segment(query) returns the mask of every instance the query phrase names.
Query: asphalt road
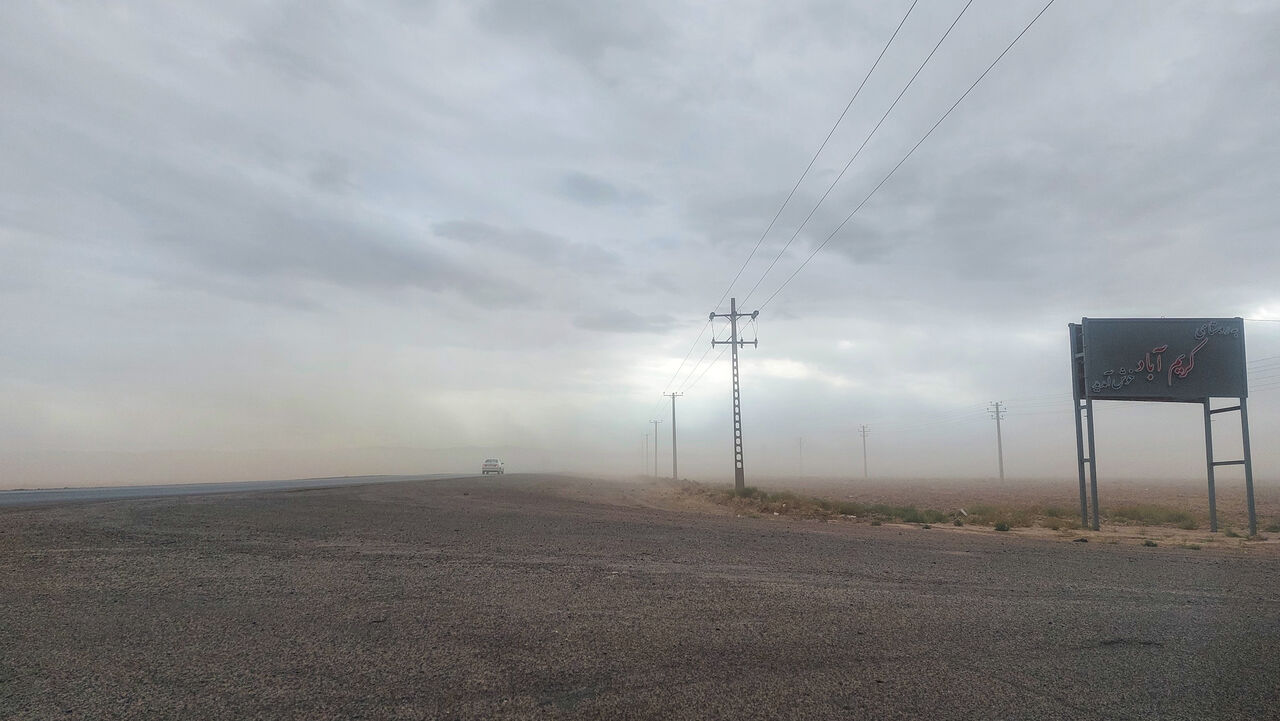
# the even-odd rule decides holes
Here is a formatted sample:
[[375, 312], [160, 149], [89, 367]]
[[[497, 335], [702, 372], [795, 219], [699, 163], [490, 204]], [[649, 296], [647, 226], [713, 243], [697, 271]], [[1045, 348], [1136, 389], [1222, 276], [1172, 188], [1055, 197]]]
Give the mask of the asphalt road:
[[574, 489], [575, 480], [509, 475], [338, 488], [0, 509], [0, 718], [453, 719], [509, 718], [798, 719], [849, 718], [1280, 719], [1280, 559], [1241, 552], [1045, 541], [919, 528], [745, 518], [663, 510]]
[[0, 506], [71, 503], [75, 502], [155, 498], [160, 497], [298, 489], [320, 488], [454, 477], [447, 474], [425, 475], [381, 475], [332, 477], [301, 479], [222, 482], [212, 483], [163, 484], [125, 486], [75, 487], [43, 489], [0, 490]]

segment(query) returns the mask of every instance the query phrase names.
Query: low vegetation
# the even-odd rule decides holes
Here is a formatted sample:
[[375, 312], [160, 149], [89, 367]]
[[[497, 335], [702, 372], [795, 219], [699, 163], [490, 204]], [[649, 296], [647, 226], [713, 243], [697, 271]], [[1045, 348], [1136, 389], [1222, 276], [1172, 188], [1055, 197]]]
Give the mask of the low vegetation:
[[[684, 487], [686, 492], [704, 496], [720, 504], [732, 506], [743, 515], [752, 517], [778, 515], [823, 520], [850, 518], [867, 521], [874, 525], [890, 522], [919, 524], [925, 527], [949, 523], [958, 527], [969, 525], [987, 527], [1002, 531], [1018, 528], [1040, 527], [1056, 531], [1072, 532], [1082, 528], [1075, 508], [1052, 504], [1025, 506], [975, 504], [948, 510], [850, 500], [837, 500], [799, 494], [791, 491], [769, 492], [750, 485], [738, 491], [688, 483]], [[1115, 524], [1174, 527], [1189, 530], [1201, 527], [1201, 520], [1189, 510], [1152, 504], [1133, 504], [1104, 509], [1105, 522]], [[1274, 519], [1264, 530], [1280, 533], [1280, 519]], [[1227, 530], [1227, 537], [1238, 537], [1234, 531]]]
[[940, 523], [951, 519], [952, 514], [932, 509], [920, 509], [914, 506], [903, 506], [884, 504], [868, 504], [852, 501], [835, 501], [823, 498], [804, 496], [788, 491], [768, 493], [750, 485], [739, 491], [714, 489], [705, 491], [714, 499], [761, 513], [782, 513], [805, 518], [826, 518], [842, 516], [908, 523]]
[[1138, 504], [1108, 509], [1105, 513], [1108, 521], [1123, 523], [1127, 522], [1148, 525], [1173, 526], [1187, 530], [1199, 528], [1199, 521], [1187, 510], [1164, 507], [1151, 504]]

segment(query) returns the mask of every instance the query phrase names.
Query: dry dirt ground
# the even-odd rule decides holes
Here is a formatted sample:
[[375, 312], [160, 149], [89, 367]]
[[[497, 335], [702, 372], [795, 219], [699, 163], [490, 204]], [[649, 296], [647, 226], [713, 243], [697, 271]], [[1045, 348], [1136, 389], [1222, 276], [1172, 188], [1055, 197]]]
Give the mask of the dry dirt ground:
[[1265, 545], [1160, 548], [912, 526], [742, 517], [676, 489], [558, 477], [511, 475], [340, 488], [0, 509], [0, 719], [678, 718], [1023, 718], [1280, 719], [1280, 554]]

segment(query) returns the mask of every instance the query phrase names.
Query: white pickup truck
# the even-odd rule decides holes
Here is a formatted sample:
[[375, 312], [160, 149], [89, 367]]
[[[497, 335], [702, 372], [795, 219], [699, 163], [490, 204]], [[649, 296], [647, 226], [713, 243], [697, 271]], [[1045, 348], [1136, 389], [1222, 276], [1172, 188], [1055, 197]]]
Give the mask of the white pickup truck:
[[487, 475], [491, 473], [498, 474], [504, 474], [504, 468], [502, 462], [495, 458], [484, 459], [482, 466], [482, 474]]

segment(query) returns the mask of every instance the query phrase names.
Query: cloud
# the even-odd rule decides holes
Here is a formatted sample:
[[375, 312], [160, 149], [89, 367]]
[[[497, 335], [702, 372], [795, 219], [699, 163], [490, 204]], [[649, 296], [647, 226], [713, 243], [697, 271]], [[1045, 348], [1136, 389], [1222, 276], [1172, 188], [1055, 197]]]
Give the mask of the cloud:
[[651, 204], [653, 199], [638, 191], [624, 191], [602, 179], [582, 173], [568, 173], [562, 178], [561, 191], [563, 195], [574, 202], [588, 206], [618, 206], [641, 207]]
[[[571, 453], [585, 429], [615, 456], [628, 451], [659, 392], [688, 385], [682, 429], [712, 437], [726, 413], [727, 363], [700, 333], [711, 310], [764, 308], [741, 368], [752, 440], [806, 435], [805, 451], [877, 417], [958, 413], [976, 401], [1060, 392], [1066, 322], [1084, 315], [1231, 315], [1276, 307], [1280, 95], [1275, 92], [1280, 10], [1266, 3], [1174, 4], [1057, 3], [807, 267], [781, 286], [1036, 12], [1041, 4], [975, 5], [801, 233], [795, 231], [964, 2], [918, 7], [750, 262], [740, 269], [906, 8], [815, 1], [689, 6], [662, 1], [608, 5], [492, 0], [480, 3], [18, 4], [0, 7], [0, 295], [10, 311], [0, 325], [0, 373], [22, 409], [0, 419], [12, 446], [93, 450], [218, 444], [230, 454], [260, 441], [284, 448], [417, 443], [544, 445]], [[1010, 415], [1011, 446], [1054, 472], [1074, 473], [1071, 429], [1029, 419], [1024, 444]], [[978, 474], [989, 458], [957, 441], [946, 454], [921, 454], [902, 439], [899, 469], [957, 468]], [[1250, 328], [1251, 353], [1280, 355], [1280, 336]], [[1173, 473], [1179, 463], [1136, 448], [1132, 457]], [[920, 444], [954, 441], [945, 424], [918, 437]], [[1261, 400], [1253, 414], [1263, 430], [1278, 419]], [[689, 442], [689, 469], [699, 469], [699, 441]], [[795, 242], [761, 278], [794, 233]]]
[[573, 323], [576, 327], [588, 330], [612, 333], [660, 333], [671, 329], [677, 325], [676, 319], [667, 315], [641, 315], [626, 309], [579, 315], [574, 318]]
[[565, 266], [585, 270], [603, 270], [617, 265], [621, 262], [618, 254], [597, 244], [570, 241], [562, 237], [529, 229], [505, 229], [484, 222], [464, 220], [437, 223], [432, 230], [441, 237], [459, 241], [474, 249], [491, 250], [538, 260], [548, 264]]

